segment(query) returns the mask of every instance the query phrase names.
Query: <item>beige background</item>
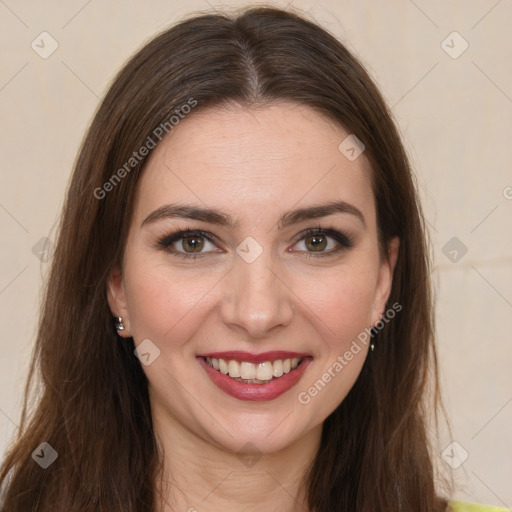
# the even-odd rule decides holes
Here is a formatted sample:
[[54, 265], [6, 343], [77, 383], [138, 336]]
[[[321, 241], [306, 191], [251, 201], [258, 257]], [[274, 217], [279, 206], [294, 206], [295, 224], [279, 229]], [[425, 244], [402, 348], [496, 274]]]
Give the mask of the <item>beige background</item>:
[[[512, 371], [512, 339], [509, 322], [512, 315], [512, 172], [510, 159], [512, 118], [512, 2], [507, 0], [437, 1], [416, 0], [370, 1], [298, 1], [292, 2], [340, 38], [362, 59], [392, 106], [417, 173], [434, 245], [436, 268], [432, 275], [437, 287], [438, 337], [445, 396], [453, 427], [453, 439], [447, 436], [439, 441], [439, 463], [452, 471], [458, 484], [457, 499], [512, 507]], [[0, 73], [1, 149], [0, 226], [3, 243], [0, 258], [0, 452], [17, 430], [25, 375], [35, 333], [41, 285], [48, 266], [34, 255], [33, 247], [44, 237], [54, 240], [54, 227], [80, 140], [113, 74], [132, 53], [151, 36], [192, 11], [246, 5], [236, 0], [224, 5], [215, 0], [157, 1], [150, 2], [82, 0], [37, 2], [0, 0]], [[59, 43], [56, 51], [44, 60], [30, 45], [45, 30]], [[446, 245], [455, 236], [467, 249], [465, 256], [457, 246]], [[450, 446], [443, 455], [455, 469], [448, 468], [440, 453], [454, 440], [462, 448]], [[466, 42], [470, 46], [458, 57]], [[269, 2], [284, 7], [287, 2]]]

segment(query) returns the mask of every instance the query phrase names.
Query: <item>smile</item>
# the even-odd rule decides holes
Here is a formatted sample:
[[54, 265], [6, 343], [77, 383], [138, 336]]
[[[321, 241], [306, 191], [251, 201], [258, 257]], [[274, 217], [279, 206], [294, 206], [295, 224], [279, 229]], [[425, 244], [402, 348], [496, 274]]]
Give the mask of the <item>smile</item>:
[[265, 384], [283, 376], [298, 367], [302, 360], [301, 358], [296, 358], [278, 359], [274, 361], [267, 361], [255, 364], [247, 361], [227, 360], [220, 358], [205, 357], [207, 364], [216, 370], [240, 382], [244, 382], [250, 384]]
[[309, 354], [279, 351], [268, 352], [256, 355], [245, 352], [232, 351], [197, 355], [196, 359], [203, 368], [213, 384], [220, 390], [229, 395], [240, 400], [257, 402], [273, 400], [292, 389], [302, 377], [313, 358]]

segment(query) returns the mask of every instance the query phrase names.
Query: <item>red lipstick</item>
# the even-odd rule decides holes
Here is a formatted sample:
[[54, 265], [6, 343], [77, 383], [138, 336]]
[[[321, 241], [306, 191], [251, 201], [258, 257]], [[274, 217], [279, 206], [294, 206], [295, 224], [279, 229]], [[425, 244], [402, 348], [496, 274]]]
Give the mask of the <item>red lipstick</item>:
[[[213, 383], [221, 390], [231, 396], [240, 400], [249, 401], [268, 401], [276, 399], [294, 386], [301, 378], [312, 359], [312, 357], [302, 353], [275, 351], [258, 354], [251, 354], [246, 352], [235, 351], [231, 352], [218, 352], [205, 354], [197, 357], [197, 359], [202, 366]], [[250, 362], [255, 364], [267, 361], [274, 361], [278, 359], [285, 359], [298, 358], [302, 360], [297, 368], [277, 378], [273, 378], [270, 382], [261, 384], [257, 383], [247, 383], [236, 380], [228, 375], [216, 370], [206, 362], [206, 357], [221, 358], [227, 361], [231, 359], [241, 362], [242, 361]]]

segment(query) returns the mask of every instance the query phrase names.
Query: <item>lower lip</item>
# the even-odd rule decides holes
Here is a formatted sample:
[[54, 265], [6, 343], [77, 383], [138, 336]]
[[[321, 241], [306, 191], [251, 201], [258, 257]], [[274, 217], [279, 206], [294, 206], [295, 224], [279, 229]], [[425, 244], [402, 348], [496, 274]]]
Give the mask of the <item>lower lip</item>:
[[248, 384], [240, 382], [224, 374], [210, 366], [201, 356], [198, 360], [203, 367], [210, 378], [216, 386], [229, 395], [240, 400], [251, 401], [268, 401], [273, 400], [292, 388], [300, 379], [311, 361], [310, 357], [304, 358], [299, 366], [294, 370], [266, 384]]

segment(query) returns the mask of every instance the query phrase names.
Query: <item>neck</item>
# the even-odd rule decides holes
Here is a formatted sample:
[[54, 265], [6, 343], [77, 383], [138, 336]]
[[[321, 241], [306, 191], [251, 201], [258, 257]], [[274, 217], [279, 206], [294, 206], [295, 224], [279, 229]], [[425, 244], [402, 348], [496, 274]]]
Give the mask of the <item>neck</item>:
[[157, 478], [156, 487], [157, 512], [212, 512], [227, 511], [254, 512], [263, 510], [267, 512], [284, 512], [309, 511], [303, 478], [306, 470], [318, 451], [321, 434], [321, 425], [311, 431], [297, 442], [277, 452], [265, 454], [233, 453], [216, 444], [207, 441], [176, 422], [159, 423], [154, 417], [155, 432], [163, 455], [163, 466]]

